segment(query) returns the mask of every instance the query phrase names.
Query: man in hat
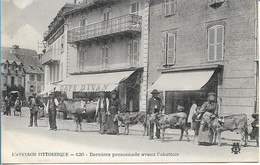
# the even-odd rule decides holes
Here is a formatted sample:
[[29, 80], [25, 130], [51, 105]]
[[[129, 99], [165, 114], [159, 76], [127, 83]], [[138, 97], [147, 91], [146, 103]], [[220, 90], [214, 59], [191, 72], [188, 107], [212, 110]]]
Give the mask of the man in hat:
[[50, 93], [49, 96], [49, 98], [47, 102], [47, 109], [49, 117], [49, 121], [50, 129], [48, 130], [53, 131], [51, 130], [56, 131], [57, 129], [56, 120], [56, 116], [57, 112], [56, 111], [57, 107], [59, 104], [58, 100], [57, 99], [53, 93]]
[[96, 112], [96, 116], [98, 116], [99, 121], [100, 125], [100, 129], [99, 133], [102, 134], [106, 133], [105, 132], [105, 129], [106, 115], [107, 114], [109, 113], [108, 108], [109, 110], [109, 99], [105, 97], [105, 92], [102, 91], [100, 94], [100, 97], [97, 102]]
[[28, 127], [32, 127], [34, 122], [34, 126], [37, 127], [38, 127], [37, 122], [37, 116], [39, 108], [40, 105], [41, 107], [41, 104], [39, 100], [39, 98], [36, 98], [36, 94], [33, 94], [32, 97], [29, 98], [29, 102], [30, 114], [30, 125], [29, 123]]
[[[161, 98], [158, 97], [159, 92], [157, 91], [159, 90], [155, 89], [151, 92], [152, 96], [149, 100], [148, 98], [148, 103], [146, 113], [146, 114], [148, 118], [151, 114], [155, 113], [158, 113], [162, 111], [163, 107]], [[154, 135], [154, 123], [150, 122], [150, 129], [149, 133], [150, 133], [149, 139], [152, 140]], [[156, 137], [159, 138], [160, 138], [160, 131], [157, 125], [156, 126]]]

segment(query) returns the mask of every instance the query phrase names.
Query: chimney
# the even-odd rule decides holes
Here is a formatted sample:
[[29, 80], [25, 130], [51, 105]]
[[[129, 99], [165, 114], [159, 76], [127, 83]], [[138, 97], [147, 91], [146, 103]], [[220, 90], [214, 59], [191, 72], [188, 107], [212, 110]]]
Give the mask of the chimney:
[[12, 48], [15, 49], [19, 49], [19, 45], [13, 45]]
[[77, 0], [74, 0], [75, 5], [77, 2]]

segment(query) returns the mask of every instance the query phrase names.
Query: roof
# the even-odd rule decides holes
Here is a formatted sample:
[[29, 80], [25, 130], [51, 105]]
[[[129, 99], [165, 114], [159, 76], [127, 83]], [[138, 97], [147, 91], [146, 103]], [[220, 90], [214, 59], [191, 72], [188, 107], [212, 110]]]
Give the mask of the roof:
[[7, 47], [1, 47], [1, 63], [3, 63], [7, 61], [8, 62], [10, 63], [17, 62], [15, 63], [19, 65], [21, 62], [15, 55], [11, 53], [11, 49]]
[[23, 63], [25, 72], [27, 73], [40, 74], [44, 74], [44, 73], [41, 62], [40, 61], [37, 57], [38, 56], [30, 55], [17, 55], [17, 56], [21, 61]]
[[14, 49], [15, 48], [7, 47], [2, 47], [1, 52], [1, 61], [5, 61], [6, 60], [11, 61], [15, 61], [17, 64], [22, 63], [25, 71], [25, 73], [41, 74], [45, 74], [44, 73], [41, 62], [40, 61], [38, 58], [37, 53], [35, 50], [30, 49], [18, 48], [18, 47]]

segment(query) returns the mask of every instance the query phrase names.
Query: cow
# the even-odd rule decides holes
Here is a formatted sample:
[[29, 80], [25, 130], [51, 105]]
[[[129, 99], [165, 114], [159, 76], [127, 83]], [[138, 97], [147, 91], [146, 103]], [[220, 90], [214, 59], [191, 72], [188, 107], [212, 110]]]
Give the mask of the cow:
[[[145, 133], [149, 130], [148, 127], [146, 115], [146, 113], [141, 111], [142, 112], [129, 112], [119, 113], [115, 116], [115, 120], [120, 122], [125, 125], [125, 128], [124, 135], [128, 135], [129, 133], [129, 125], [141, 123], [144, 127], [144, 131], [143, 136], [145, 136]], [[148, 133], [147, 134], [148, 136]]]
[[95, 116], [96, 104], [97, 103], [93, 102], [88, 104], [82, 104], [82, 102], [80, 101], [73, 102], [71, 101], [63, 101], [57, 108], [58, 110], [62, 110], [67, 112], [68, 114], [72, 115], [76, 123], [76, 131], [82, 131], [82, 127], [83, 115], [86, 114], [86, 116]]
[[148, 120], [158, 125], [159, 129], [163, 130], [162, 131], [162, 142], [164, 141], [164, 137], [165, 131], [167, 128], [176, 129], [181, 129], [181, 135], [179, 139], [181, 141], [183, 137], [183, 132], [185, 131], [187, 138], [188, 142], [189, 141], [189, 137], [187, 128], [186, 124], [187, 118], [187, 114], [183, 112], [179, 112], [171, 114], [165, 115], [167, 114], [162, 114], [156, 113], [151, 115]]
[[241, 144], [242, 146], [244, 141], [244, 146], [247, 146], [248, 135], [247, 120], [247, 116], [244, 114], [236, 114], [232, 115], [226, 116], [221, 116], [217, 117], [214, 115], [209, 116], [204, 118], [203, 116], [202, 121], [208, 124], [208, 125], [214, 133], [215, 136], [214, 139], [213, 143], [216, 143], [216, 137], [218, 140], [218, 146], [221, 146], [221, 132], [228, 131], [235, 131], [235, 132], [240, 134], [241, 136], [240, 146]]

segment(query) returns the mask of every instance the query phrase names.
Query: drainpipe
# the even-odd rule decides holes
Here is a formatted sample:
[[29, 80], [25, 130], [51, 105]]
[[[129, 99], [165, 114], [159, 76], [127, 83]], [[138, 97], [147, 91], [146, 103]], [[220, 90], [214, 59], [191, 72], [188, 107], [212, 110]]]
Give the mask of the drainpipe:
[[258, 30], [259, 24], [258, 17], [259, 11], [260, 13], [258, 6], [258, 0], [255, 0], [255, 90], [256, 88], [255, 93], [256, 91], [255, 96], [255, 103], [254, 107], [255, 107], [254, 111], [255, 113], [259, 111], [259, 103], [258, 98], [259, 100], [259, 95], [258, 90], [259, 92], [259, 85], [258, 87], [259, 79], [258, 81], [259, 75], [259, 61], [258, 57], [259, 59], [258, 52], [259, 54], [258, 38], [259, 37], [258, 34]]

